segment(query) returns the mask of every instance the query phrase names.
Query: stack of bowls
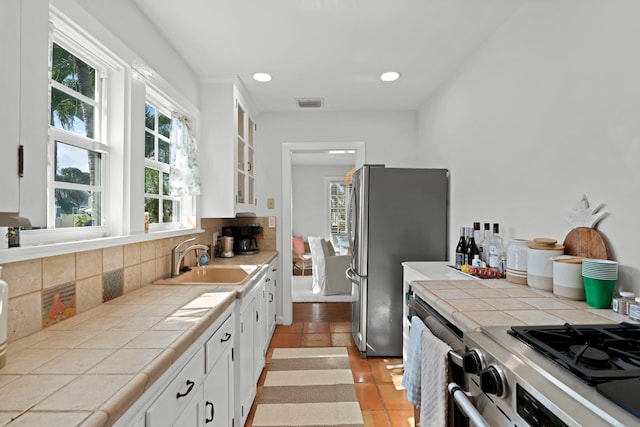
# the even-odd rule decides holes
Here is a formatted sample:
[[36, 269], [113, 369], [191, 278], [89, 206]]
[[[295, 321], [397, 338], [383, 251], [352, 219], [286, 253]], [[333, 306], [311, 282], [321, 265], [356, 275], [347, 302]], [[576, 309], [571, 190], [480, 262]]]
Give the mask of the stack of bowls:
[[582, 268], [582, 273], [584, 284], [587, 304], [592, 307], [597, 308], [610, 308], [614, 289], [618, 274], [618, 264], [616, 261], [597, 259], [587, 259], [583, 259]]

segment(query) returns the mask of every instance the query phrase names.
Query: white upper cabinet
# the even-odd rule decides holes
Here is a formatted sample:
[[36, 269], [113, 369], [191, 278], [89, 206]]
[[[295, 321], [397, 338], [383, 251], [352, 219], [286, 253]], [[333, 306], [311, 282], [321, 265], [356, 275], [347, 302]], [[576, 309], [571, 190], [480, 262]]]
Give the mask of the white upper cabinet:
[[199, 140], [201, 182], [202, 190], [198, 205], [201, 217], [215, 217], [230, 218], [240, 214], [255, 214], [257, 203], [255, 171], [255, 148], [256, 126], [243, 96], [233, 83], [212, 83], [203, 85], [201, 125], [202, 134]]
[[2, 90], [3, 102], [0, 102], [0, 114], [4, 137], [3, 145], [2, 167], [0, 167], [0, 180], [3, 184], [0, 188], [0, 212], [18, 212], [19, 206], [18, 148], [20, 144], [20, 27], [20, 0], [6, 0], [3, 4], [0, 16], [0, 56], [4, 62], [0, 69], [0, 86]]
[[[3, 132], [3, 155], [0, 164], [0, 212], [18, 212], [32, 220], [33, 225], [46, 225], [46, 160], [48, 113], [47, 77], [48, 15], [48, 2], [36, 2], [28, 0], [3, 0], [0, 16], [0, 56], [4, 64], [0, 67], [0, 88], [2, 95], [0, 106], [0, 116]], [[23, 154], [24, 178], [19, 179], [19, 149], [24, 146]], [[29, 197], [20, 197], [20, 191]]]

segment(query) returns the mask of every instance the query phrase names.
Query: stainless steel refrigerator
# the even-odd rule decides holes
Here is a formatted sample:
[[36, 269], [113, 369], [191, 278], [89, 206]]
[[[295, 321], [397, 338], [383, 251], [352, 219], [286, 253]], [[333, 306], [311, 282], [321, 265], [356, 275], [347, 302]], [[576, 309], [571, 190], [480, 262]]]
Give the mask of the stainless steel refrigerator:
[[348, 216], [349, 242], [352, 259], [346, 274], [353, 284], [352, 321], [352, 336], [363, 357], [373, 356], [402, 357], [403, 325], [402, 313], [404, 304], [402, 261], [445, 261], [448, 254], [448, 169], [387, 168], [381, 165], [365, 165], [353, 174], [353, 184]]

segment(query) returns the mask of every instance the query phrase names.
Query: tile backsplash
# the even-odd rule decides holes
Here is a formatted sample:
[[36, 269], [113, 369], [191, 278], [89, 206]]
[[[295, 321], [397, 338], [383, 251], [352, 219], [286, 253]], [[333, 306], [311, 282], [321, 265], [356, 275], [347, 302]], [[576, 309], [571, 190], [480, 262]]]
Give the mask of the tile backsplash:
[[[228, 219], [204, 218], [200, 222], [204, 233], [168, 238], [55, 256], [3, 264], [2, 277], [9, 285], [8, 341], [11, 342], [39, 331], [45, 327], [96, 307], [103, 303], [170, 275], [170, 251], [174, 246], [190, 237], [196, 237], [196, 243], [212, 246], [213, 232], [221, 232], [223, 226], [261, 223], [263, 231], [257, 238], [259, 249], [276, 251], [276, 228], [268, 228], [268, 217], [245, 217]], [[185, 265], [195, 265], [195, 256], [191, 252], [185, 261]]]

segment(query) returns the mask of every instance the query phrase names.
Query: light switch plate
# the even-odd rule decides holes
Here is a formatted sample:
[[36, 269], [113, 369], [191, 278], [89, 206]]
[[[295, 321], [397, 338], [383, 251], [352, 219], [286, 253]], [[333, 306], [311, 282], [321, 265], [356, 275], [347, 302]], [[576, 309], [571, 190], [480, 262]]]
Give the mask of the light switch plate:
[[276, 226], [276, 217], [274, 216], [269, 216], [268, 220], [268, 224], [269, 228], [275, 228]]
[[274, 209], [275, 203], [275, 201], [273, 197], [271, 197], [267, 199], [267, 208], [270, 209]]

